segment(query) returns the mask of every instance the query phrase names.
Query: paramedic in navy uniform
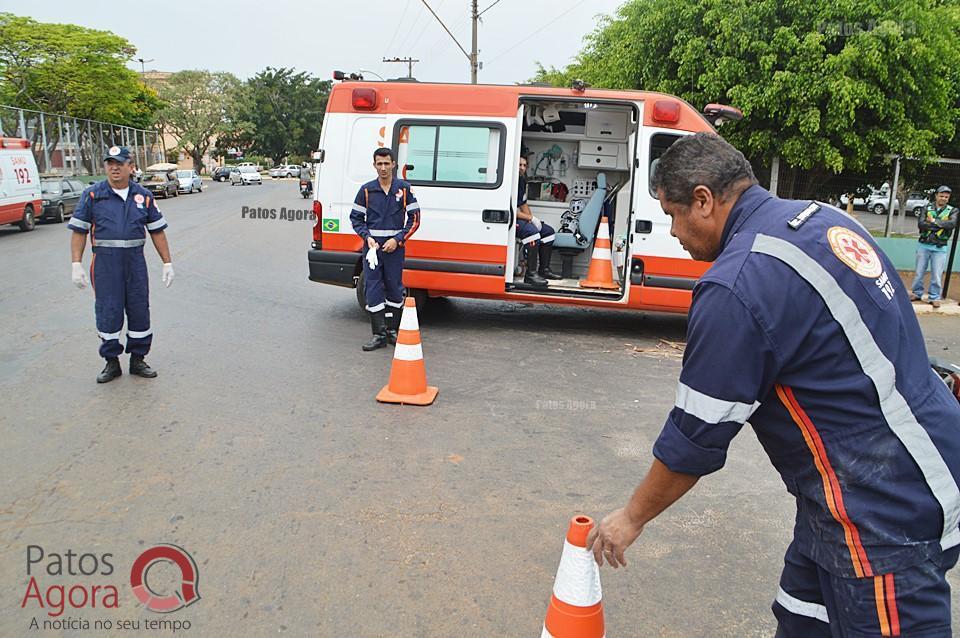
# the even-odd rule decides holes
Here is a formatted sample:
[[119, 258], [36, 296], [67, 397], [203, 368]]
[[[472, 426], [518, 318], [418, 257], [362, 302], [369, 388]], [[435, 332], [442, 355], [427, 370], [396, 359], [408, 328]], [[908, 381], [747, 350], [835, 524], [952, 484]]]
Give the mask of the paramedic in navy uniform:
[[396, 342], [404, 299], [402, 278], [405, 244], [418, 228], [420, 220], [420, 207], [407, 182], [394, 176], [396, 161], [390, 148], [377, 148], [373, 157], [378, 178], [363, 185], [358, 191], [350, 216], [353, 228], [363, 241], [363, 259], [366, 308], [371, 315], [372, 339], [362, 346], [363, 351], [371, 351]]
[[102, 341], [99, 351], [107, 363], [97, 378], [97, 383], [106, 383], [123, 374], [118, 359], [125, 349], [119, 341], [126, 314], [127, 328], [126, 352], [130, 354], [130, 373], [147, 378], [157, 377], [157, 373], [143, 360], [150, 349], [153, 334], [150, 322], [148, 276], [143, 251], [147, 231], [163, 263], [162, 282], [169, 288], [174, 276], [165, 230], [167, 223], [155, 204], [153, 194], [130, 179], [134, 169], [128, 148], [113, 146], [104, 157], [104, 169], [108, 178], [85, 189], [68, 226], [71, 230], [72, 280], [81, 289], [89, 282], [82, 265], [87, 233], [91, 236], [92, 253], [90, 272], [95, 294], [95, 309], [97, 330]]
[[758, 185], [749, 164], [740, 152], [714, 134], [701, 133], [678, 140], [661, 158], [651, 183], [679, 241], [694, 259], [714, 262], [694, 287], [685, 353], [675, 400], [654, 448], [651, 468], [626, 505], [605, 517], [586, 541], [599, 564], [624, 565], [624, 552], [651, 520], [692, 488], [699, 478], [723, 467], [730, 441], [748, 420], [797, 505], [793, 539], [786, 552], [779, 588], [770, 587], [779, 636], [951, 636], [950, 589], [944, 574], [955, 565], [960, 549], [960, 405], [930, 367], [918, 322], [897, 272], [860, 223], [825, 204], [779, 199]]
[[[520, 175], [517, 202], [517, 225], [516, 234], [527, 251], [527, 265], [524, 282], [528, 284], [540, 287], [548, 286], [548, 280], [558, 280], [563, 278], [550, 269], [550, 264], [555, 234], [554, 229], [540, 220], [531, 213], [528, 203], [526, 175], [527, 167], [527, 160], [524, 156], [519, 159], [519, 171]], [[539, 269], [537, 265], [539, 260]]]

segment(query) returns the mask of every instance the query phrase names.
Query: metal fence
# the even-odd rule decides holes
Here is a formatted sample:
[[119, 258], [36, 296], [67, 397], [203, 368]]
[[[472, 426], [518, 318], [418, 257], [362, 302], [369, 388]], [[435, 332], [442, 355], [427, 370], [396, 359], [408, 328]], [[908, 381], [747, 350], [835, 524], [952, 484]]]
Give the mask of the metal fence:
[[31, 142], [33, 153], [41, 174], [74, 176], [83, 175], [99, 175], [102, 171], [102, 157], [111, 146], [128, 146], [137, 164], [142, 168], [152, 164], [165, 161], [159, 131], [141, 129], [114, 124], [0, 105], [0, 135], [25, 138]]

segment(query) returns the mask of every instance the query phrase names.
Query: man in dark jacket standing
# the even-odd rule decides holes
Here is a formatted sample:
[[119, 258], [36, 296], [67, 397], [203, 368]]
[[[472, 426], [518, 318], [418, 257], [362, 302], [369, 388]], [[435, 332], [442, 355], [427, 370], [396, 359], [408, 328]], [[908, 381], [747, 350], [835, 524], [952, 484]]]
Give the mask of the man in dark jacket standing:
[[918, 224], [920, 233], [916, 256], [916, 274], [912, 284], [911, 301], [921, 301], [923, 294], [923, 281], [926, 270], [930, 269], [930, 276], [928, 300], [934, 308], [940, 307], [941, 280], [947, 259], [948, 248], [947, 243], [957, 223], [958, 209], [948, 204], [952, 190], [946, 185], [937, 188], [935, 203], [929, 204], [926, 211], [919, 217]]

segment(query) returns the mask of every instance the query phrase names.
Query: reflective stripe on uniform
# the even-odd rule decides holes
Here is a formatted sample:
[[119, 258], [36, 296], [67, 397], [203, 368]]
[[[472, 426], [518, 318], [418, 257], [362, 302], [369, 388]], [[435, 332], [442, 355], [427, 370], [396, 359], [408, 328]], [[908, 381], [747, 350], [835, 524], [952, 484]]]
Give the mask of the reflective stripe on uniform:
[[145, 331], [136, 331], [128, 330], [127, 334], [129, 338], [144, 338], [148, 336], [152, 335], [152, 329], [149, 329]]
[[742, 425], [759, 406], [759, 401], [750, 404], [719, 399], [700, 392], [680, 382], [677, 387], [675, 406], [684, 412], [699, 419], [705, 423], [716, 424], [727, 422], [735, 422]]
[[404, 231], [401, 229], [391, 230], [369, 229], [369, 235], [376, 237], [392, 237]]
[[145, 239], [127, 240], [99, 240], [99, 239], [92, 242], [95, 247], [127, 248], [143, 246], [145, 243]]
[[164, 226], [166, 226], [166, 220], [161, 216], [158, 220], [147, 224], [146, 227], [147, 230], [155, 230]]
[[366, 310], [370, 312], [377, 312], [381, 311], [385, 309], [385, 305], [384, 303], [380, 303], [375, 306], [366, 306]]
[[410, 212], [418, 210], [420, 210], [420, 206], [418, 202], [414, 202], [406, 206], [405, 210], [407, 211], [405, 212]]
[[395, 345], [394, 356], [395, 359], [407, 361], [417, 361], [423, 359], [422, 346], [420, 343], [412, 345], [399, 343]]
[[365, 214], [367, 211], [366, 207], [362, 206], [358, 204], [353, 204], [351, 209], [361, 214]]
[[554, 241], [555, 239], [555, 234], [551, 234], [551, 235], [544, 237], [541, 238], [541, 242], [544, 243], [550, 243]]
[[540, 235], [538, 232], [534, 234], [522, 239], [521, 242], [523, 244], [527, 244], [532, 243], [540, 239]]
[[820, 604], [800, 600], [790, 595], [779, 586], [775, 601], [785, 609], [791, 613], [815, 619], [829, 624], [828, 612], [825, 606]]
[[68, 223], [68, 227], [72, 227], [81, 230], [89, 230], [91, 226], [90, 222], [85, 221], [72, 217]]
[[386, 299], [385, 304], [388, 306], [395, 308], [401, 308], [405, 305], [403, 301], [397, 302], [392, 302]]
[[109, 333], [99, 332], [98, 330], [98, 335], [105, 340], [117, 340], [121, 337], [121, 332]]
[[888, 426], [904, 446], [919, 468], [926, 483], [943, 510], [943, 528], [940, 541], [942, 550], [946, 550], [960, 544], [960, 490], [950, 471], [926, 430], [921, 426], [904, 398], [895, 386], [896, 374], [893, 363], [884, 356], [871, 333], [864, 323], [855, 303], [844, 291], [828, 271], [798, 247], [779, 238], [758, 234], [751, 248], [752, 252], [769, 255], [785, 263], [813, 287], [843, 331], [863, 371], [873, 383], [879, 398], [881, 411]]

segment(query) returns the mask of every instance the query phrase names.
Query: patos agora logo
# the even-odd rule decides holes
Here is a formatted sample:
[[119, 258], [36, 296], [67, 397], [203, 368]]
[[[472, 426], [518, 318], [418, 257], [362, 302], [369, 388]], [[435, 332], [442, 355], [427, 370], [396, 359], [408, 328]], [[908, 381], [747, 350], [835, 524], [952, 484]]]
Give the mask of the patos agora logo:
[[[183, 548], [170, 544], [160, 544], [146, 550], [135, 560], [130, 572], [130, 583], [136, 598], [150, 610], [161, 613], [173, 612], [193, 604], [200, 599], [198, 588], [198, 571], [195, 561]], [[172, 593], [153, 591], [148, 584], [147, 576], [150, 569], [155, 565], [162, 562], [169, 562], [179, 568], [181, 576], [180, 588]]]

